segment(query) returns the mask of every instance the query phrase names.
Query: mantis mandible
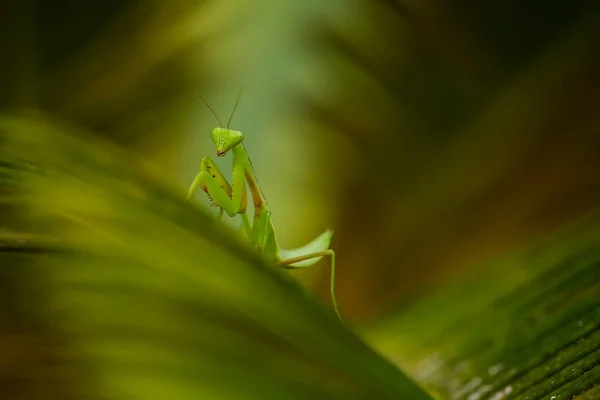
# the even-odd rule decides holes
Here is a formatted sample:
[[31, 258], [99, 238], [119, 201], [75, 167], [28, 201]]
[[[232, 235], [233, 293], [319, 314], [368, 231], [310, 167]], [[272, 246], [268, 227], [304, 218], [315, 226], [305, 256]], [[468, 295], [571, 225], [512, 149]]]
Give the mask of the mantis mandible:
[[[330, 257], [331, 263], [330, 292], [334, 309], [340, 320], [344, 321], [339, 311], [334, 291], [335, 265], [335, 252], [329, 248], [334, 230], [329, 229], [304, 246], [293, 249], [285, 249], [279, 246], [267, 201], [259, 186], [251, 160], [243, 143], [244, 137], [243, 133], [229, 128], [232, 119], [240, 99], [241, 92], [237, 99], [226, 128], [225, 129], [218, 116], [206, 101], [201, 98], [219, 122], [219, 127], [214, 128], [210, 133], [215, 146], [217, 157], [223, 157], [231, 150], [233, 161], [233, 169], [231, 186], [210, 157], [202, 157], [200, 164], [200, 169], [188, 191], [188, 201], [191, 201], [198, 186], [208, 195], [214, 205], [220, 208], [221, 216], [224, 210], [229, 217], [241, 216], [245, 230], [251, 244], [270, 261], [286, 269], [296, 269], [312, 266], [326, 256]], [[247, 209], [247, 201], [246, 182], [250, 191], [254, 206], [254, 217], [251, 225], [246, 213]]]

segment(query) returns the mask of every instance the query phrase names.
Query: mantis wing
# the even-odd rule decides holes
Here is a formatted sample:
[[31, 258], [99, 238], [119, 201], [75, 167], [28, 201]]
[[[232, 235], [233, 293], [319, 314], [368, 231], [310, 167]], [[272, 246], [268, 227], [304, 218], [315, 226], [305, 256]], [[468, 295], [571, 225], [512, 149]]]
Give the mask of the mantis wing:
[[[293, 249], [279, 249], [279, 255], [282, 260], [290, 259], [299, 257], [328, 250], [330, 245], [334, 230], [328, 229], [320, 235], [304, 246]], [[286, 266], [286, 268], [299, 268], [311, 266], [319, 261], [323, 257], [321, 256], [297, 262]]]

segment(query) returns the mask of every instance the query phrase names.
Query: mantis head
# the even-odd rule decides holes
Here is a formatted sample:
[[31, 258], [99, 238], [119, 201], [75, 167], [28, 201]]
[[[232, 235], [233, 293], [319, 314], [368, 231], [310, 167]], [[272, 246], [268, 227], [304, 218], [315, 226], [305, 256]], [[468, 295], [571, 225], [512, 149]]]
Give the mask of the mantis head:
[[240, 99], [241, 95], [241, 91], [240, 90], [226, 128], [224, 128], [221, 120], [209, 104], [201, 97], [201, 99], [210, 110], [218, 121], [220, 126], [215, 128], [211, 131], [211, 136], [216, 148], [218, 157], [222, 157], [226, 155], [226, 153], [234, 147], [242, 142], [244, 138], [243, 133], [239, 131], [228, 129]]
[[227, 152], [237, 145], [243, 141], [244, 137], [242, 132], [226, 128], [216, 127], [211, 131], [211, 136], [216, 148], [218, 157], [225, 156]]

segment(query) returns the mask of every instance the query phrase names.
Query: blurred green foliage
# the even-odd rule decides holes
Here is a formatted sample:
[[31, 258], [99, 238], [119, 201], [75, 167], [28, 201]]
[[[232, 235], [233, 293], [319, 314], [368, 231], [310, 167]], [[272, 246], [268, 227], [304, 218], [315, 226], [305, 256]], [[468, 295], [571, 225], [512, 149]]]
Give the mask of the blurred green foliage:
[[[222, 117], [228, 114], [241, 87], [245, 91], [233, 125], [245, 132], [247, 145], [270, 204], [282, 244], [289, 248], [307, 241], [326, 228], [335, 227], [334, 246], [338, 256], [337, 295], [344, 313], [376, 347], [400, 360], [400, 365], [443, 397], [494, 398], [498, 388], [480, 392], [494, 377], [487, 377], [477, 386], [469, 379], [506, 360], [498, 359], [510, 341], [535, 349], [524, 358], [544, 357], [537, 366], [511, 360], [533, 374], [560, 354], [560, 345], [578, 347], [565, 338], [545, 353], [535, 352], [536, 338], [521, 330], [492, 332], [492, 328], [518, 325], [524, 316], [534, 318], [532, 334], [547, 332], [551, 338], [555, 328], [543, 328], [546, 318], [560, 320], [584, 301], [594, 301], [595, 275], [583, 280], [579, 262], [560, 262], [581, 252], [592, 257], [595, 229], [563, 230], [593, 213], [600, 203], [600, 118], [596, 108], [600, 100], [600, 10], [594, 1], [420, 1], [301, 1], [196, 0], [99, 2], [10, 0], [0, 3], [0, 108], [11, 113], [37, 109], [90, 130], [94, 135], [119, 144], [150, 164], [157, 180], [170, 181], [179, 190], [187, 186], [197, 170], [200, 157], [214, 153], [208, 132], [217, 123], [197, 98], [202, 94]], [[553, 314], [543, 312], [550, 278], [533, 287], [526, 286], [554, 267], [554, 278], [566, 286], [555, 295], [578, 299]], [[328, 269], [318, 267], [293, 274], [325, 303], [329, 301]], [[528, 289], [543, 299], [516, 315], [510, 307], [484, 308], [505, 294], [513, 306], [526, 302]], [[2, 211], [2, 230], [14, 236], [15, 214], [23, 205], [9, 204]], [[492, 352], [473, 357], [459, 350], [490, 337]], [[417, 366], [440, 353], [445, 365], [424, 378]], [[517, 254], [537, 249], [547, 240], [543, 258], [525, 262]], [[13, 163], [6, 166], [12, 173], [0, 175], [2, 185], [18, 183], [27, 171], [14, 178]], [[534, 396], [533, 387], [547, 380], [532, 380], [519, 396]], [[587, 239], [569, 241], [569, 232], [589, 232]], [[133, 199], [128, 208], [110, 210], [136, 215]], [[584, 339], [596, 344], [593, 326]], [[89, 206], [105, 206], [99, 197]], [[464, 329], [451, 328], [459, 318]], [[557, 371], [548, 369], [548, 383]]]

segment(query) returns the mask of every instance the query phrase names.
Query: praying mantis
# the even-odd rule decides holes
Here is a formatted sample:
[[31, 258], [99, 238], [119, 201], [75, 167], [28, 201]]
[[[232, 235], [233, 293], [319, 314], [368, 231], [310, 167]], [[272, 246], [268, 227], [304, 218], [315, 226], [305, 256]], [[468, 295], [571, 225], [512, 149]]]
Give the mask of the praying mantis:
[[[213, 205], [220, 208], [220, 216], [225, 211], [229, 217], [241, 216], [243, 223], [244, 229], [252, 245], [270, 261], [286, 269], [296, 269], [312, 266], [326, 256], [330, 256], [331, 262], [330, 292], [335, 313], [344, 322], [339, 311], [334, 290], [335, 268], [335, 252], [329, 248], [334, 230], [328, 229], [306, 245], [293, 249], [283, 249], [278, 243], [268, 203], [258, 183], [254, 169], [246, 148], [243, 143], [244, 137], [243, 133], [229, 128], [232, 119], [242, 94], [239, 94], [225, 129], [220, 118], [205, 100], [200, 98], [217, 119], [220, 125], [211, 131], [211, 137], [216, 149], [217, 157], [223, 157], [231, 150], [233, 167], [232, 180], [230, 185], [211, 157], [202, 157], [200, 164], [200, 169], [188, 191], [187, 201], [191, 201], [199, 186], [209, 197]], [[246, 183], [250, 191], [254, 206], [254, 216], [251, 224], [246, 213], [247, 209], [247, 198]]]

